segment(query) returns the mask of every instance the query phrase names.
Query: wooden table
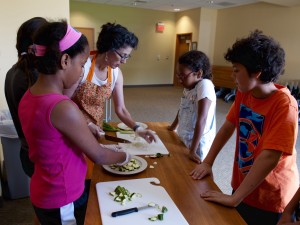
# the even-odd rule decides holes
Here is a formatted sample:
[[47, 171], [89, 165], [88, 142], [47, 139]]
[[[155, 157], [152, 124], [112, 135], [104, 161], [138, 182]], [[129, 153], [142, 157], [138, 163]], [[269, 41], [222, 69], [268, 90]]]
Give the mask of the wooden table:
[[174, 132], [168, 131], [167, 128], [168, 123], [162, 122], [150, 122], [148, 123], [149, 128], [155, 131], [170, 152], [170, 156], [165, 156], [161, 158], [150, 158], [144, 157], [150, 166], [154, 162], [158, 162], [152, 170], [149, 166], [146, 170], [141, 173], [129, 176], [114, 175], [106, 171], [99, 165], [95, 165], [93, 173], [87, 209], [85, 221], [85, 225], [102, 225], [99, 207], [95, 185], [99, 182], [110, 181], [133, 179], [153, 177], [157, 177], [160, 181], [160, 185], [164, 187], [176, 205], [190, 225], [214, 225], [218, 224], [227, 225], [246, 225], [246, 224], [235, 209], [226, 207], [203, 200], [200, 196], [201, 192], [212, 189], [219, 190], [219, 189], [209, 176], [202, 180], [193, 180], [189, 175], [190, 171], [197, 165], [187, 158], [187, 150]]

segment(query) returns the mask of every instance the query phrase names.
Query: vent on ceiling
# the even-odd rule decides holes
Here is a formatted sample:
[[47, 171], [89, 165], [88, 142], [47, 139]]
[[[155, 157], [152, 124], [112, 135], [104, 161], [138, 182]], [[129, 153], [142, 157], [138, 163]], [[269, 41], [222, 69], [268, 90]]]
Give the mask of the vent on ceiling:
[[224, 7], [227, 7], [235, 5], [234, 3], [228, 2], [220, 2], [216, 4], [222, 6]]
[[137, 0], [133, 2], [137, 3], [148, 3], [148, 1], [146, 0]]

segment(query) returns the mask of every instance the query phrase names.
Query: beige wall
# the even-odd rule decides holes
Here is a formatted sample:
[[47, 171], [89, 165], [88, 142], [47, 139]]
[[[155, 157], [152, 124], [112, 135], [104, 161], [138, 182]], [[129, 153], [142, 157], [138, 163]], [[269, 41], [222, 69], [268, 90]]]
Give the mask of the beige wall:
[[201, 8], [196, 8], [198, 9], [193, 9], [181, 12], [177, 12], [176, 15], [176, 34], [179, 34], [192, 33], [192, 41], [198, 41], [199, 33], [200, 20]]
[[[111, 6], [103, 4], [84, 3], [70, 1], [70, 19], [72, 26], [79, 27], [89, 27], [95, 29], [95, 43], [97, 38], [101, 25], [108, 22], [116, 22], [126, 27], [137, 35], [139, 39], [139, 45], [137, 50], [133, 51], [131, 59], [125, 64], [120, 67], [124, 75], [124, 85], [144, 85], [167, 84], [173, 84], [174, 53], [175, 51], [175, 13], [166, 12], [125, 7]], [[165, 25], [165, 29], [163, 33], [159, 33], [155, 32], [155, 26], [157, 22], [163, 22]]]
[[214, 48], [214, 63], [220, 65], [228, 65], [223, 57], [225, 52], [234, 42], [237, 38], [246, 36], [255, 29], [260, 29], [266, 34], [274, 37], [282, 46], [286, 52], [286, 67], [285, 74], [281, 79], [299, 79], [300, 69], [300, 58], [299, 54], [300, 50], [300, 28], [299, 24], [300, 18], [300, 7], [282, 7], [265, 3], [259, 3], [261, 4], [256, 4], [232, 8], [219, 10], [218, 15], [216, 33], [216, 39]]
[[198, 50], [202, 51], [207, 54], [207, 55], [210, 59], [212, 64], [213, 64], [214, 49], [215, 39], [216, 28], [218, 11], [214, 9], [201, 8], [200, 23], [199, 31], [198, 46]]
[[217, 19], [217, 10], [213, 9], [202, 8], [194, 9], [176, 13], [176, 34], [192, 33], [192, 41], [197, 43], [197, 49], [206, 53], [211, 60], [213, 60], [215, 35]]
[[[33, 17], [40, 16], [49, 19], [61, 19], [63, 18], [69, 20], [69, 0], [53, 0], [49, 1], [43, 0], [1, 0], [0, 15], [1, 38], [0, 47], [0, 85], [0, 109], [3, 109], [7, 108], [7, 105], [4, 93], [4, 85], [6, 73], [12, 65], [16, 63], [17, 59], [17, 52], [15, 48], [16, 42], [16, 34], [18, 29], [23, 22]], [[0, 166], [2, 163], [3, 157], [2, 146], [0, 143]], [[2, 195], [1, 192], [1, 187], [0, 190], [0, 195]]]
[[17, 52], [15, 48], [16, 42], [16, 34], [18, 29], [23, 22], [31, 18], [36, 16], [40, 16], [44, 17], [48, 19], [69, 19], [69, 0], [53, 0], [49, 1], [43, 0], [1, 0], [0, 15], [1, 38], [0, 47], [0, 104], [0, 109], [7, 108], [7, 105], [4, 94], [4, 84], [6, 73], [11, 66], [17, 61]]
[[[300, 7], [282, 7], [265, 3], [256, 4], [219, 10], [199, 8], [177, 13], [141, 9], [126, 7], [120, 7], [87, 3], [71, 2], [69, 7], [69, 0], [25, 0], [5, 0], [0, 9], [0, 24], [2, 31], [0, 49], [0, 92], [0, 109], [7, 108], [3, 89], [6, 72], [17, 59], [17, 54], [15, 48], [16, 32], [23, 21], [35, 16], [43, 16], [51, 19], [70, 18], [72, 26], [95, 28], [95, 42], [102, 23], [115, 22], [120, 23], [136, 33], [140, 40], [139, 46], [127, 64], [121, 67], [125, 77], [125, 85], [173, 84], [173, 78], [175, 43], [175, 38], [177, 33], [193, 33], [193, 41], [198, 41], [198, 49], [206, 53], [214, 64], [223, 65], [228, 65], [223, 58], [225, 50], [232, 45], [236, 38], [246, 36], [251, 31], [257, 28], [272, 36], [279, 41], [286, 51], [286, 74], [283, 79], [298, 79], [300, 60], [299, 54], [300, 50], [300, 29], [298, 25], [300, 18]], [[155, 33], [155, 26], [156, 22], [164, 22], [166, 27], [164, 33]]]

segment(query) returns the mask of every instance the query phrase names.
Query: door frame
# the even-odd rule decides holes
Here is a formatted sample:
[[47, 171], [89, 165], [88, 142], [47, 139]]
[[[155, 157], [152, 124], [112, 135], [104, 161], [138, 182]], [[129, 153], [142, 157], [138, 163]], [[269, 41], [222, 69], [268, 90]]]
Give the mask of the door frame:
[[94, 36], [94, 32], [95, 34], [94, 28], [82, 27], [73, 27], [76, 29], [87, 37], [90, 49], [90, 51], [92, 51], [96, 49], [95, 47]]
[[175, 60], [174, 64], [173, 79], [173, 85], [176, 86], [181, 86], [181, 85], [178, 81], [177, 77], [176, 76], [176, 68], [178, 59], [181, 53], [179, 51], [180, 37], [183, 36], [189, 36], [190, 40], [189, 46], [189, 50], [191, 49], [192, 37], [192, 33], [178, 33], [180, 34], [176, 34], [176, 41], [175, 52], [175, 56], [174, 60]]

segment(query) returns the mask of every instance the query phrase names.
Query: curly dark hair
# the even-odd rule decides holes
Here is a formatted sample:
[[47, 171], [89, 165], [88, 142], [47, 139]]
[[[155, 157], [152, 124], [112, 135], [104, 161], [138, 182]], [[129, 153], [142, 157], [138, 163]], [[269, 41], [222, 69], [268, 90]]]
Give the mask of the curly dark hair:
[[259, 79], [264, 83], [274, 82], [278, 80], [279, 76], [284, 73], [285, 59], [285, 52], [278, 42], [271, 37], [269, 37], [263, 34], [262, 31], [256, 30], [250, 33], [248, 37], [242, 39], [238, 39], [233, 45], [231, 49], [230, 47], [225, 54], [224, 58], [228, 61], [232, 63], [238, 63], [243, 65], [247, 70], [249, 74], [259, 72], [261, 72]]
[[34, 63], [34, 54], [32, 54], [28, 51], [29, 47], [33, 45], [33, 37], [35, 33], [40, 27], [46, 23], [47, 23], [46, 19], [45, 19], [41, 17], [35, 17], [26, 21], [22, 24], [18, 30], [17, 34], [17, 38], [16, 47], [18, 54], [18, 58], [17, 67], [23, 71], [25, 73], [27, 82], [28, 82], [29, 88], [36, 81], [37, 77], [36, 75], [37, 71], [35, 70]]
[[119, 24], [111, 23], [106, 23], [101, 27], [102, 29], [98, 36], [97, 42], [96, 47], [97, 45], [97, 51], [100, 53], [104, 53], [111, 50], [116, 50], [122, 48], [128, 47], [128, 46], [134, 49], [136, 49], [138, 45], [138, 39], [135, 35], [135, 34], [131, 32], [126, 28]]
[[73, 45], [69, 48], [61, 52], [59, 48], [59, 44], [60, 40], [64, 37], [67, 31], [68, 24], [65, 20], [58, 22], [49, 22], [45, 25], [40, 28], [36, 34], [34, 38], [34, 43], [40, 45], [46, 46], [46, 51], [44, 56], [40, 57], [36, 57], [35, 64], [39, 72], [45, 74], [52, 74], [56, 73], [60, 68], [61, 70], [60, 60], [63, 54], [66, 53], [72, 58], [81, 53], [84, 52], [85, 48], [88, 44], [87, 38], [82, 34], [78, 41]]
[[206, 55], [206, 54], [200, 51], [194, 50], [187, 52], [180, 56], [178, 60], [178, 63], [186, 66], [194, 72], [199, 72], [197, 71], [202, 70], [203, 72], [202, 78], [205, 79], [212, 79], [212, 74], [211, 65], [209, 59]]

